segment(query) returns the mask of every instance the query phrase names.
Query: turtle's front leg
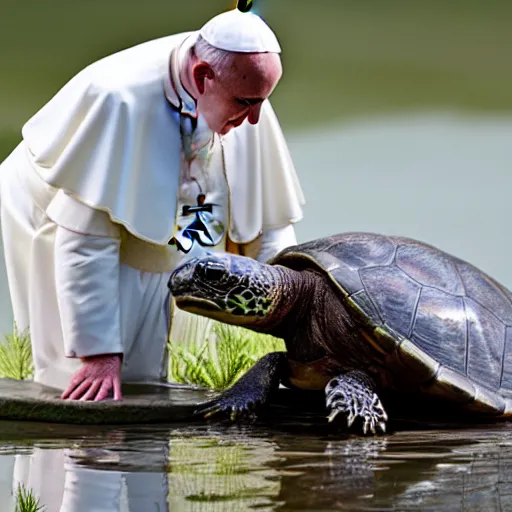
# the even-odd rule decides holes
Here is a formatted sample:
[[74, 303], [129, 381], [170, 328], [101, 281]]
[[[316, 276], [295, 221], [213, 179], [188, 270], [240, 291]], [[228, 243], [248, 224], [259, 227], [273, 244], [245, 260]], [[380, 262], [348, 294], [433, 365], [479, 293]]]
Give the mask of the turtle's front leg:
[[375, 391], [375, 385], [372, 378], [363, 371], [353, 370], [334, 378], [330, 380], [325, 389], [326, 395], [326, 404], [330, 413], [328, 418], [331, 422], [338, 414], [343, 413], [347, 418], [347, 423], [349, 427], [359, 418], [362, 422], [362, 428], [364, 435], [369, 431], [375, 435], [379, 429], [383, 434], [386, 429], [386, 422], [388, 417], [378, 396]]
[[254, 415], [254, 410], [261, 405], [265, 405], [272, 391], [278, 389], [284, 361], [286, 357], [286, 352], [272, 352], [264, 356], [245, 374], [232, 386], [213, 400], [200, 404], [194, 413], [208, 418], [219, 413], [229, 414], [232, 420], [240, 416]]

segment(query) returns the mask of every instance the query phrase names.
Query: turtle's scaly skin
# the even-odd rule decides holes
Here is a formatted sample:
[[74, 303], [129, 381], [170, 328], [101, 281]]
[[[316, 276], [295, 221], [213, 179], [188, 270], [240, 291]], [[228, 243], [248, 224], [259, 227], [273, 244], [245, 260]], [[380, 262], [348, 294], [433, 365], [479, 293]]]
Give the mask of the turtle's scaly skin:
[[365, 233], [345, 233], [284, 249], [271, 263], [299, 269], [307, 265], [314, 265], [326, 273], [338, 287], [341, 294], [356, 316], [367, 324], [369, 335], [367, 339], [382, 356], [382, 360], [398, 358], [408, 372], [408, 378], [413, 378], [424, 393], [440, 396], [476, 412], [499, 415], [511, 413], [512, 381], [512, 294], [502, 285], [472, 265], [432, 246], [412, 239]]

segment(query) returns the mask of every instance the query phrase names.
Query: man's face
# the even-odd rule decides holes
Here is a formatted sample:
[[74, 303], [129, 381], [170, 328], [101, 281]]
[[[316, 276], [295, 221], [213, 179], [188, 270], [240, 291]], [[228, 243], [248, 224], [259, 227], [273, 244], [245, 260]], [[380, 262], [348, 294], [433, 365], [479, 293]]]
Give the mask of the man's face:
[[[204, 117], [210, 129], [215, 132], [224, 135], [234, 128], [242, 124], [246, 119], [252, 124], [256, 124], [259, 119], [262, 104], [271, 94], [282, 75], [282, 69], [279, 55], [271, 53], [263, 54], [235, 54], [231, 66], [218, 75], [210, 68], [211, 73], [204, 73], [205, 77], [201, 78], [200, 73], [195, 74], [196, 84], [201, 93], [197, 100], [197, 106], [199, 111]], [[206, 64], [200, 63], [195, 66], [209, 66]], [[201, 87], [198, 80], [203, 82]]]

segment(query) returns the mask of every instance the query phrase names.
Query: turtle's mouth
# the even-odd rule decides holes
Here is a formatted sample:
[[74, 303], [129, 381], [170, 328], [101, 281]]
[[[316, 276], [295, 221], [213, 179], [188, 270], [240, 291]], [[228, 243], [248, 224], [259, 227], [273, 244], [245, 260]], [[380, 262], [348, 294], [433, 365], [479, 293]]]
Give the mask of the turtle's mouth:
[[234, 325], [244, 326], [248, 326], [252, 327], [261, 323], [262, 319], [242, 310], [236, 313], [226, 309], [225, 305], [219, 304], [211, 300], [196, 297], [184, 296], [179, 297], [175, 297], [175, 301], [178, 308], [187, 312], [212, 319], [221, 322]]
[[214, 302], [204, 299], [198, 298], [194, 298], [187, 296], [181, 297], [175, 297], [176, 304], [179, 308], [191, 313], [197, 314], [205, 316], [209, 316], [208, 313], [212, 312], [219, 312], [223, 309]]

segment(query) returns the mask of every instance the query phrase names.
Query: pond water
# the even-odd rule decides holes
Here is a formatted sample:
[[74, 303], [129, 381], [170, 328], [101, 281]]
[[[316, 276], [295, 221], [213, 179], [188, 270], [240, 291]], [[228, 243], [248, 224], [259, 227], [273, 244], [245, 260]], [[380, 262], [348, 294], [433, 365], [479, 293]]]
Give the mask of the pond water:
[[249, 426], [196, 425], [148, 428], [76, 428], [12, 422], [0, 422], [0, 502], [3, 510], [12, 510], [11, 489], [21, 481], [36, 493], [48, 512], [231, 511], [236, 510], [287, 511], [297, 510], [308, 511], [346, 510], [357, 511], [503, 511], [512, 509], [512, 426], [505, 424], [461, 430], [444, 429], [428, 430], [409, 429], [376, 438], [365, 438], [340, 434], [315, 421], [284, 424], [275, 416], [274, 423]]

